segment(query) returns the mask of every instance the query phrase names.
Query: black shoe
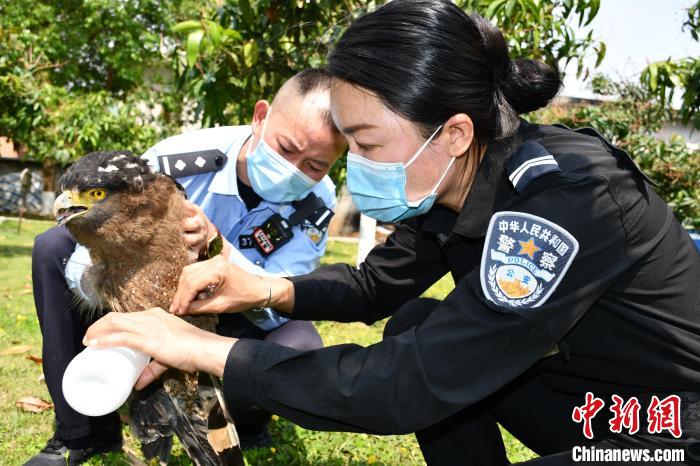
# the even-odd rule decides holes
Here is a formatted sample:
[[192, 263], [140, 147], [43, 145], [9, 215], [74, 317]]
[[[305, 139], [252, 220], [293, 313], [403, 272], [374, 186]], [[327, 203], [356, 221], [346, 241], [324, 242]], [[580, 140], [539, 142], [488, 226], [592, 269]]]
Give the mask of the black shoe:
[[273, 442], [271, 437], [267, 426], [265, 426], [263, 430], [259, 433], [255, 435], [243, 435], [239, 434], [240, 446], [242, 450], [248, 450], [258, 448], [267, 448], [271, 446]]
[[70, 466], [77, 466], [82, 464], [95, 455], [112, 452], [120, 452], [123, 444], [121, 439], [114, 443], [109, 444], [101, 442], [95, 442], [95, 445], [82, 449], [69, 449], [62, 440], [54, 436], [48, 441], [46, 446], [36, 455], [27, 461], [23, 466], [65, 466], [66, 464]]
[[49, 440], [44, 448], [37, 454], [24, 463], [24, 466], [65, 466], [68, 458], [68, 449], [61, 440], [54, 436]]
[[107, 453], [118, 452], [122, 451], [122, 440], [121, 437], [118, 441], [111, 443], [106, 443], [102, 441], [95, 441], [94, 445], [86, 448], [77, 450], [69, 449], [69, 453], [68, 462], [69, 466], [77, 466], [82, 464], [92, 457], [96, 455]]

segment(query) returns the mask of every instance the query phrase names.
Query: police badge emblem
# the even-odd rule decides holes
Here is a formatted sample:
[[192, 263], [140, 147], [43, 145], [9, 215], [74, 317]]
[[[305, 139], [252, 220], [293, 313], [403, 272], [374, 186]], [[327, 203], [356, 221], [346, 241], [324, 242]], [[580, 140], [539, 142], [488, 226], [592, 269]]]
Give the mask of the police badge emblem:
[[304, 233], [313, 242], [315, 246], [319, 246], [323, 238], [327, 228], [319, 229], [313, 224], [307, 221], [305, 221], [301, 228]]
[[531, 308], [541, 306], [555, 290], [571, 264], [578, 251], [578, 241], [564, 229], [546, 219], [522, 212], [503, 211], [492, 215], [487, 234], [481, 261], [480, 278], [482, 289], [486, 297], [497, 305], [512, 308]]

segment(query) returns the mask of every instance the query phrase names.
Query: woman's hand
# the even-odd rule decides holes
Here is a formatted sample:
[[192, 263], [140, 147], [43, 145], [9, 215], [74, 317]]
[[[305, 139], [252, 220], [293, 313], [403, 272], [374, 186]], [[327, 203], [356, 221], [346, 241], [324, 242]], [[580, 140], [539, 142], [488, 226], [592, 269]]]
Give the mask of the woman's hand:
[[111, 312], [90, 326], [82, 343], [95, 348], [117, 346], [125, 346], [146, 353], [154, 359], [144, 371], [136, 384], [136, 389], [141, 389], [157, 378], [169, 367], [190, 371], [200, 370], [222, 378], [228, 353], [237, 340], [220, 336], [200, 329], [175, 316], [171, 315], [158, 307], [146, 311], [130, 313], [119, 313]]
[[292, 312], [294, 299], [292, 283], [285, 279], [266, 276], [262, 277], [250, 274], [221, 256], [217, 256], [212, 259], [192, 264], [184, 267], [180, 277], [178, 287], [168, 312], [178, 315], [210, 313], [237, 312], [263, 306], [270, 306], [285, 312]]

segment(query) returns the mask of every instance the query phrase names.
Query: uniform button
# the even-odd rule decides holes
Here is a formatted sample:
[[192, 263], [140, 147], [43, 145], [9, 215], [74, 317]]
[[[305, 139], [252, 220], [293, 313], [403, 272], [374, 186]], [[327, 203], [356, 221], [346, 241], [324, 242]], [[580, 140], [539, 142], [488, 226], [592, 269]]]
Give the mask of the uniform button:
[[261, 266], [261, 262], [260, 260], [256, 260], [255, 263], [255, 265], [260, 266]]

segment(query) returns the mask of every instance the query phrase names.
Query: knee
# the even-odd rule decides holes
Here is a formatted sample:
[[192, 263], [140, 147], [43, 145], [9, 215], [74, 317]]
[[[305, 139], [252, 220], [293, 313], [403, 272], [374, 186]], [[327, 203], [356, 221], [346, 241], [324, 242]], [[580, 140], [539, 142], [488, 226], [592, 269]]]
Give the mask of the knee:
[[323, 340], [312, 322], [304, 321], [297, 321], [297, 338], [294, 339], [291, 346], [296, 349], [305, 351], [318, 349], [323, 347]]
[[266, 340], [270, 341], [295, 349], [305, 351], [318, 349], [323, 347], [323, 342], [321, 337], [312, 322], [304, 321], [290, 321], [271, 334]]
[[434, 308], [438, 305], [440, 301], [432, 298], [417, 298], [407, 302], [394, 313], [385, 326], [383, 334], [384, 338], [398, 335], [406, 331], [423, 323]]
[[54, 263], [57, 258], [67, 257], [74, 251], [76, 243], [68, 231], [65, 227], [53, 227], [36, 237], [32, 251], [32, 259], [37, 263]]

